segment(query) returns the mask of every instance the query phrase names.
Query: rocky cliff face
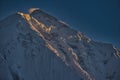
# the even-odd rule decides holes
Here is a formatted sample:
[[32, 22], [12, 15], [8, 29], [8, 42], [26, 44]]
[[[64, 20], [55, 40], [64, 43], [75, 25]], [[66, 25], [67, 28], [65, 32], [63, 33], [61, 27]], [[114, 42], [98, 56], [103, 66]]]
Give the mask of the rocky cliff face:
[[31, 8], [27, 14], [20, 12], [14, 14], [1, 21], [0, 22], [0, 80], [120, 80], [120, 52], [114, 47], [110, 44], [98, 42], [96, 42], [87, 37], [78, 31], [75, 30], [69, 27], [69, 25], [44, 12], [37, 8]]

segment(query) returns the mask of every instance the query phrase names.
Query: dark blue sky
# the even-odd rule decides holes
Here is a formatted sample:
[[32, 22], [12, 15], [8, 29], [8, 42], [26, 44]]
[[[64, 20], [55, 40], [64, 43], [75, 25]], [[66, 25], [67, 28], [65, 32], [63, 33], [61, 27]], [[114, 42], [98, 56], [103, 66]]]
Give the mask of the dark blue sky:
[[58, 18], [69, 24], [74, 28], [80, 31], [88, 36], [94, 40], [99, 41], [112, 43], [113, 44], [120, 48], [120, 0], [0, 0], [0, 19], [1, 19], [8, 15], [18, 11], [26, 11], [31, 7], [36, 7], [40, 8], [45, 11]]

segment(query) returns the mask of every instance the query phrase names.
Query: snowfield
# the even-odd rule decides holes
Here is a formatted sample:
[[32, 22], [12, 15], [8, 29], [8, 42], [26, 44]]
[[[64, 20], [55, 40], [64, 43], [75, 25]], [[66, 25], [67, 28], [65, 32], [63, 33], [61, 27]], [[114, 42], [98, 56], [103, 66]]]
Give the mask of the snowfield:
[[73, 29], [67, 24], [62, 21], [59, 20], [52, 16], [37, 8], [31, 8], [28, 13], [26, 13], [18, 12], [14, 14], [9, 16], [0, 22], [0, 80], [120, 80], [120, 51], [118, 50], [111, 44], [99, 42], [94, 41], [87, 37], [83, 34], [80, 32]]

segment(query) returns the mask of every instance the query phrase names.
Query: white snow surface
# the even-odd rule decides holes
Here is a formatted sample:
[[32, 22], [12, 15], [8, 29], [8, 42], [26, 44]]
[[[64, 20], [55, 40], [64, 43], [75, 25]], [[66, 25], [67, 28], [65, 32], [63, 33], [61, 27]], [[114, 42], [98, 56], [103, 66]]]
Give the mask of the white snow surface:
[[75, 30], [70, 27], [65, 23], [46, 13], [39, 9], [33, 8], [29, 10], [31, 12], [28, 14], [20, 12], [19, 12], [5, 18], [4, 20], [0, 21], [0, 80], [120, 80], [120, 51], [118, 50], [110, 44], [106, 43], [98, 42], [96, 42], [87, 37], [78, 31]]

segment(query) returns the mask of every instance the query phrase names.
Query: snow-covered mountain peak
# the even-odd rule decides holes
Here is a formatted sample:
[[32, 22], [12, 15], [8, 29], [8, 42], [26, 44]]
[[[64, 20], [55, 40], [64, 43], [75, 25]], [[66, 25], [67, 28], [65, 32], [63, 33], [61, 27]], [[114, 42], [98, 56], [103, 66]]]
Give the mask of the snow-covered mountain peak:
[[29, 10], [29, 13], [17, 12], [18, 13], [11, 16], [10, 16], [2, 21], [0, 21], [0, 37], [1, 35], [0, 44], [0, 73], [2, 76], [0, 75], [0, 80], [83, 80], [119, 80], [120, 78], [120, 68], [119, 70], [120, 62], [120, 52], [114, 47], [110, 44], [98, 42], [96, 42], [87, 37], [83, 34], [69, 27], [69, 25], [58, 19], [37, 8], [33, 8]]

